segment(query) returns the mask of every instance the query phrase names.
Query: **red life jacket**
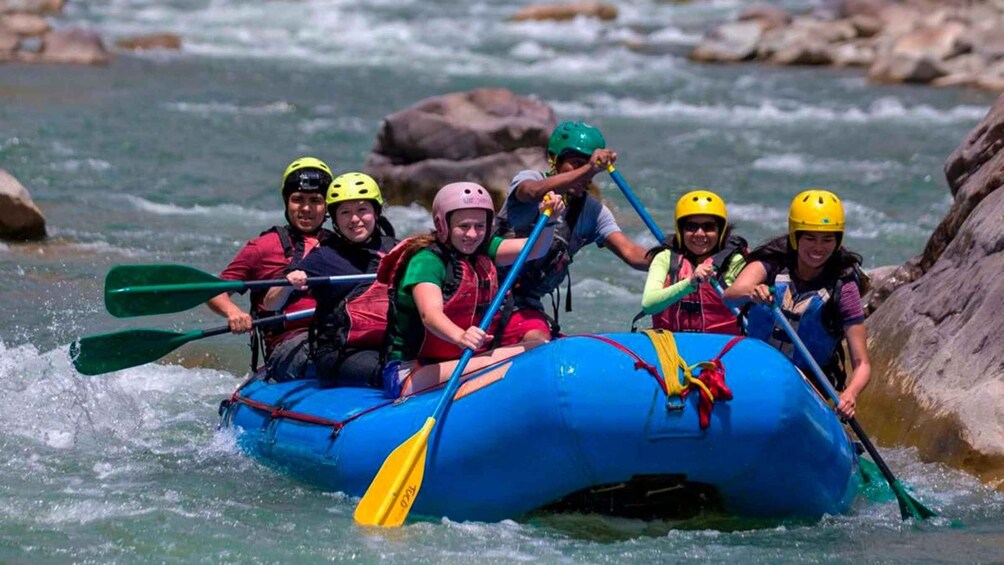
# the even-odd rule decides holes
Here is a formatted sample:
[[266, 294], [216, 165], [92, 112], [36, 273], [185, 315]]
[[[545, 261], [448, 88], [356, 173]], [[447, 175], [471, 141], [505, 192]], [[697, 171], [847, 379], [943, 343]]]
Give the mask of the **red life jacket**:
[[[443, 293], [444, 302], [443, 307], [444, 313], [454, 324], [464, 329], [478, 325], [498, 291], [498, 277], [494, 261], [486, 254], [482, 253], [467, 257], [461, 257], [454, 253], [449, 252], [436, 245], [430, 249], [444, 260], [447, 273], [447, 282], [453, 277], [454, 284], [444, 284]], [[459, 359], [463, 353], [462, 348], [435, 335], [422, 325], [422, 341], [415, 358], [432, 362]], [[487, 334], [497, 334], [498, 315], [489, 327]], [[492, 344], [486, 343], [477, 353], [487, 350]]]
[[388, 319], [391, 297], [398, 270], [404, 259], [408, 240], [404, 240], [396, 245], [381, 257], [377, 270], [375, 281], [356, 295], [348, 297], [344, 302], [340, 314], [339, 333], [340, 347], [356, 349], [380, 349], [384, 347], [387, 335]]
[[[340, 338], [342, 347], [357, 349], [385, 349], [390, 343], [388, 328], [396, 310], [394, 299], [403, 272], [402, 268], [419, 249], [410, 248], [410, 240], [403, 240], [382, 257], [373, 283], [356, 296], [345, 301], [343, 309], [344, 315]], [[463, 328], [478, 324], [498, 290], [497, 273], [493, 261], [485, 254], [476, 255], [473, 262], [448, 251], [436, 243], [427, 248], [444, 261], [447, 274], [443, 289], [444, 313], [454, 323]], [[428, 332], [422, 324], [420, 328], [411, 328], [408, 332], [409, 356], [433, 362], [460, 358], [463, 349]], [[498, 321], [496, 316], [488, 333], [493, 334]], [[486, 344], [483, 350], [491, 345]]]
[[[735, 315], [727, 308], [719, 295], [709, 281], [704, 281], [697, 290], [687, 295], [661, 312], [652, 316], [654, 328], [678, 332], [701, 332], [740, 335], [740, 328]], [[691, 276], [694, 270], [694, 265], [680, 254], [677, 254], [676, 263], [671, 266], [664, 284], [664, 288]], [[707, 257], [703, 263], [709, 264], [714, 261], [714, 257]]]

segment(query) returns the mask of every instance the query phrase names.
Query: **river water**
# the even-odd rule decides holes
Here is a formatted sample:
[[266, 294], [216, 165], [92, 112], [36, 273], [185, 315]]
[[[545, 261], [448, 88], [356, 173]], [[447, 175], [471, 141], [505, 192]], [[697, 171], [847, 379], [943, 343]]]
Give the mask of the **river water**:
[[[963, 473], [919, 460], [910, 448], [884, 448], [889, 464], [944, 517], [922, 525], [899, 522], [895, 503], [858, 502], [852, 513], [812, 523], [751, 523], [714, 515], [674, 523], [547, 515], [493, 524], [419, 521], [395, 532], [366, 532], [352, 525], [353, 500], [298, 484], [243, 457], [228, 434], [216, 431], [216, 407], [246, 372], [247, 346], [240, 338], [222, 337], [190, 344], [162, 362], [96, 378], [73, 373], [65, 348], [77, 336], [142, 326], [181, 330], [219, 325], [205, 309], [152, 319], [117, 320], [103, 312], [102, 279], [110, 265], [135, 262], [177, 262], [216, 272], [246, 240], [282, 218], [277, 185], [284, 166], [297, 155], [316, 154], [339, 172], [361, 168], [382, 117], [431, 95], [482, 87], [505, 87], [553, 105], [560, 119], [584, 119], [600, 127], [620, 156], [618, 167], [657, 220], [668, 230], [676, 197], [692, 187], [709, 187], [723, 194], [739, 232], [755, 242], [783, 231], [791, 195], [811, 185], [831, 188], [843, 197], [849, 216], [848, 246], [864, 255], [868, 267], [901, 262], [919, 251], [951, 202], [941, 169], [946, 157], [987, 110], [994, 97], [977, 91], [869, 85], [857, 71], [736, 66], [695, 66], [681, 57], [709, 23], [731, 18], [745, 4], [733, 1], [681, 4], [637, 0], [619, 3], [618, 21], [507, 23], [521, 2], [323, 0], [252, 2], [241, 0], [93, 1], [69, 3], [63, 21], [84, 22], [109, 38], [162, 30], [178, 33], [186, 45], [180, 53], [120, 54], [109, 68], [0, 66], [0, 165], [23, 182], [47, 216], [51, 238], [47, 245], [0, 245], [0, 450], [0, 562], [272, 562], [333, 560], [435, 562], [718, 562], [991, 562], [1004, 560], [1004, 498]], [[573, 269], [576, 310], [565, 317], [569, 331], [625, 331], [639, 304], [643, 278], [594, 247], [577, 256]], [[655, 243], [609, 180], [603, 190], [628, 235], [647, 245]], [[429, 214], [419, 207], [394, 206], [388, 211], [402, 234], [432, 227]]]

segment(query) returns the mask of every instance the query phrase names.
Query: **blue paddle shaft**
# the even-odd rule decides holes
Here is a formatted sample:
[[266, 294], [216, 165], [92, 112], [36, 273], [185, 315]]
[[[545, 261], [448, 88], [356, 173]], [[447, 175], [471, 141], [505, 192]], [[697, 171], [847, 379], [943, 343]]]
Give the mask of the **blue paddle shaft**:
[[609, 174], [652, 233], [660, 244], [665, 242], [665, 235], [655, 222], [627, 184], [621, 175], [612, 164], [608, 168]]
[[[486, 331], [522, 268], [522, 267], [543, 230], [549, 218], [549, 214], [542, 213], [507, 275], [478, 326], [481, 330]], [[465, 348], [460, 359], [449, 380], [441, 398], [432, 416], [434, 420], [438, 421], [452, 400], [460, 384], [460, 377], [464, 369], [475, 352], [470, 348]]]
[[772, 310], [775, 320], [787, 334], [801, 356], [809, 366], [819, 385], [836, 406], [840, 401], [838, 394], [826, 378], [821, 368], [808, 351], [806, 347], [778, 306], [774, 303]]

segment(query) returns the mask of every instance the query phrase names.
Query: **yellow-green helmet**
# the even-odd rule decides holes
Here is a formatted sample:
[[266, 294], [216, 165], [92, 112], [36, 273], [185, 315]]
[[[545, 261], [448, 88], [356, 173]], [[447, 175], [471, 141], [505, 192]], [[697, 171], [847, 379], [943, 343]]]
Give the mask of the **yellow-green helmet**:
[[728, 224], [726, 207], [722, 198], [713, 192], [706, 190], [694, 190], [683, 195], [678, 201], [675, 208], [676, 241], [679, 246], [683, 247], [681, 220], [687, 216], [700, 215], [709, 215], [719, 219], [719, 237], [718, 246], [722, 244]]
[[332, 181], [332, 171], [323, 161], [313, 157], [300, 157], [289, 164], [283, 175], [281, 190], [284, 203], [289, 197], [293, 192], [319, 192], [324, 195]]
[[336, 177], [329, 185], [326, 195], [326, 203], [330, 211], [341, 202], [352, 200], [370, 200], [376, 203], [378, 213], [384, 202], [380, 188], [376, 181], [368, 175], [360, 172], [349, 172]]
[[820, 189], [809, 189], [798, 194], [793, 200], [790, 207], [788, 222], [789, 241], [792, 248], [797, 250], [797, 231], [837, 232], [842, 238], [845, 227], [844, 209], [840, 200], [833, 192]]

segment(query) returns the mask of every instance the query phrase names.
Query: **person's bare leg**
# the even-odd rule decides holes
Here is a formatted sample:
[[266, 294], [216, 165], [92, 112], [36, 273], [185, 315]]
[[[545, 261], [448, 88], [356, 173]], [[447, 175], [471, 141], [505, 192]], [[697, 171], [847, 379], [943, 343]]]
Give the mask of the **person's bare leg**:
[[[538, 330], [531, 330], [524, 334], [521, 340], [521, 344], [527, 344], [534, 343], [538, 344], [551, 341], [551, 333]], [[536, 348], [536, 345], [532, 346]]]
[[[402, 395], [406, 395], [429, 388], [448, 381], [460, 360], [452, 360], [422, 367], [412, 375], [402, 391]], [[543, 342], [524, 343], [498, 348], [472, 357], [465, 367], [463, 375], [468, 375], [485, 367], [515, 356], [541, 345]]]

